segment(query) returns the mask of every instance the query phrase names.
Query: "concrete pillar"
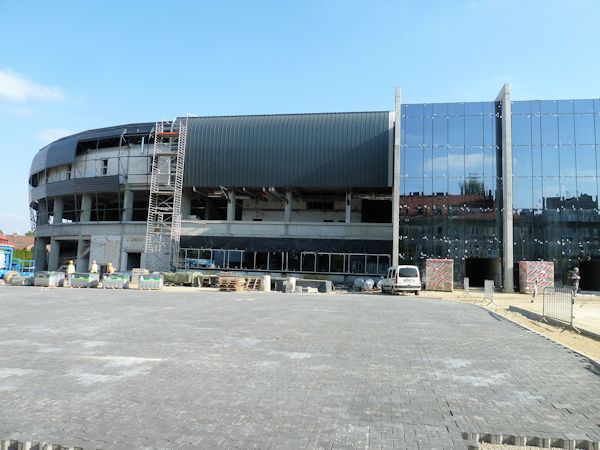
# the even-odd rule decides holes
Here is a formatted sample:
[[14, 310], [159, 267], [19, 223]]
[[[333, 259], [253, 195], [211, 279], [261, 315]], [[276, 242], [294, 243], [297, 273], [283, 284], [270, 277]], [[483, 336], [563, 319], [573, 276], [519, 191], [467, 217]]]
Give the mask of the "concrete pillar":
[[286, 191], [285, 196], [284, 222], [291, 222], [292, 218], [293, 198], [292, 192], [290, 191]]
[[122, 221], [127, 222], [132, 221], [133, 215], [134, 192], [130, 190], [125, 190], [123, 198], [123, 210]]
[[392, 265], [398, 265], [399, 245], [399, 214], [400, 176], [400, 152], [401, 148], [400, 144], [401, 132], [401, 89], [397, 86], [395, 94], [395, 115], [394, 138], [394, 156], [393, 161], [394, 165], [393, 172], [392, 201]]
[[49, 257], [48, 262], [48, 271], [55, 271], [59, 268], [60, 262], [59, 255], [60, 257], [60, 242], [53, 238], [51, 238], [50, 245], [51, 245]]
[[53, 224], [60, 224], [62, 223], [63, 213], [63, 199], [60, 197], [56, 197], [55, 199], [54, 197], [53, 218]]
[[502, 219], [503, 271], [503, 292], [510, 293], [514, 292], [513, 268], [514, 264], [513, 253], [513, 206], [512, 183], [512, 133], [510, 85], [505, 83], [496, 100], [501, 106], [501, 128], [502, 180], [502, 210]]
[[182, 193], [181, 206], [181, 216], [183, 220], [188, 219], [191, 213], [191, 193], [184, 190]]
[[82, 196], [81, 207], [80, 222], [89, 222], [91, 219], [91, 215], [92, 199], [90, 195], [88, 194], [83, 194]]
[[48, 208], [48, 204], [46, 199], [40, 199], [38, 203], [37, 220], [37, 224], [40, 225], [47, 225], [48, 223], [49, 217]]
[[77, 253], [76, 270], [78, 272], [87, 272], [89, 268], [89, 253], [90, 247], [88, 241], [82, 238], [81, 237], [78, 241]]
[[46, 247], [48, 243], [48, 238], [36, 238], [35, 240], [33, 257], [35, 262], [35, 270], [36, 272], [45, 270], [46, 264]]
[[236, 196], [235, 192], [231, 191], [230, 191], [228, 195], [229, 196], [228, 200], [227, 211], [227, 221], [235, 221]]
[[352, 197], [351, 192], [346, 192], [345, 207], [345, 220], [346, 224], [351, 222], [352, 202]]

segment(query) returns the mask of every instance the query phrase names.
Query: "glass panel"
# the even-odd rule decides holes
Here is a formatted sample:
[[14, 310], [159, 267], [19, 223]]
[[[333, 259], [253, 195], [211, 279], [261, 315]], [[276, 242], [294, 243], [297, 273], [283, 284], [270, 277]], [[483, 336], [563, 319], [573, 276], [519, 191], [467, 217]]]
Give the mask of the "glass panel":
[[405, 124], [406, 145], [420, 145], [423, 141], [423, 119], [419, 117], [417, 118], [407, 118]]
[[452, 147], [448, 149], [448, 175], [451, 177], [464, 177], [465, 162], [464, 149], [463, 147], [455, 148]]
[[470, 102], [464, 104], [465, 111], [465, 115], [482, 115], [484, 112], [484, 103], [480, 102]]
[[532, 116], [531, 119], [531, 141], [532, 145], [541, 145], [541, 116]]
[[574, 112], [577, 113], [593, 113], [594, 111], [594, 107], [593, 100], [574, 100]]
[[465, 180], [462, 176], [459, 178], [448, 178], [448, 187], [449, 201], [451, 204], [455, 204], [459, 203], [462, 204], [462, 200], [455, 196], [462, 196], [464, 190], [465, 184]]
[[404, 168], [403, 167], [402, 172], [405, 176], [414, 177], [423, 177], [423, 153], [421, 149], [417, 147], [408, 147], [405, 152], [406, 156]]
[[544, 114], [553, 114], [557, 113], [557, 101], [553, 100], [549, 101], [541, 101], [540, 104], [541, 113]]
[[495, 117], [490, 117], [484, 116], [484, 145], [496, 145], [495, 124]]
[[433, 122], [431, 117], [429, 116], [423, 118], [423, 144], [430, 146], [433, 145]]
[[559, 147], [560, 163], [560, 176], [576, 176], [576, 159], [575, 150], [574, 146], [570, 145], [563, 145]]
[[[596, 178], [588, 177], [578, 177], [577, 182], [577, 187], [578, 195], [584, 204], [585, 207], [588, 208], [592, 205], [592, 209], [597, 209], [597, 182]], [[583, 199], [580, 197], [589, 197], [589, 199]]]
[[344, 270], [344, 255], [340, 254], [332, 254], [331, 257], [331, 271], [334, 272], [343, 272]]
[[542, 191], [543, 179], [540, 177], [532, 177], [532, 187], [533, 207], [536, 209], [542, 209], [544, 204], [543, 199], [543, 189]]
[[450, 117], [448, 121], [448, 143], [453, 146], [460, 146], [464, 145], [464, 117]]
[[567, 113], [572, 114], [573, 112], [573, 100], [558, 100], [557, 103], [558, 109], [558, 113]]
[[423, 178], [421, 177], [419, 178], [406, 178], [405, 180], [404, 191], [401, 193], [404, 195], [419, 195], [423, 190]]
[[465, 141], [467, 145], [483, 145], [484, 142], [483, 137], [483, 116], [466, 116], [465, 119]]
[[542, 176], [542, 148], [539, 146], [533, 146], [531, 149], [532, 157], [531, 175], [535, 176]]
[[576, 178], [574, 177], [569, 177], [561, 177], [560, 181], [561, 183], [561, 195], [566, 199], [576, 197], [577, 193]]
[[464, 116], [464, 104], [462, 103], [449, 103], [448, 106], [448, 116]]
[[404, 109], [403, 114], [408, 117], [413, 117], [417, 116], [419, 117], [423, 115], [423, 104], [406, 104]]
[[433, 149], [428, 146], [423, 148], [423, 171], [424, 177], [433, 177]]
[[465, 147], [465, 172], [467, 176], [475, 176], [482, 177], [484, 173], [483, 147]]
[[[526, 114], [524, 115], [530, 114], [531, 110], [530, 102], [528, 101], [514, 101], [512, 102], [511, 103], [511, 111], [513, 115], [516, 114]], [[514, 116], [513, 119], [514, 121]]]
[[484, 176], [496, 176], [496, 151], [495, 147], [490, 147], [486, 146], [484, 149]]
[[596, 153], [595, 151], [596, 147], [592, 145], [577, 145], [576, 150], [577, 172], [577, 176], [596, 176]]
[[559, 173], [559, 154], [557, 146], [542, 146], [542, 167], [544, 176], [557, 176]]
[[574, 124], [573, 115], [558, 115], [559, 127], [559, 144], [574, 144]]
[[595, 144], [594, 121], [594, 116], [590, 114], [575, 114], [575, 142], [578, 144]]
[[542, 181], [543, 183], [543, 191], [545, 206], [547, 208], [552, 208], [553, 204], [550, 200], [554, 199], [554, 203], [560, 196], [560, 185], [558, 177], [544, 177]]
[[[302, 254], [301, 255], [301, 263], [302, 271], [307, 272], [314, 272], [315, 270], [315, 263], [316, 261], [315, 254], [311, 253], [304, 253]], [[257, 264], [258, 266], [258, 262], [257, 260]]]
[[447, 110], [448, 104], [446, 103], [437, 103], [432, 105], [433, 107], [433, 115], [436, 116], [440, 116], [444, 117], [448, 114]]
[[448, 178], [444, 177], [436, 177], [438, 178], [433, 178], [432, 182], [432, 188], [434, 195], [446, 194], [448, 191]]
[[545, 115], [541, 117], [542, 144], [546, 145], [551, 144], [558, 144], [558, 125], [556, 116]]
[[532, 175], [532, 156], [531, 147], [527, 146], [513, 146], [513, 174], [516, 176], [528, 176]]
[[533, 209], [532, 177], [524, 177], [514, 176], [513, 179], [513, 208], [517, 210], [522, 209]]
[[323, 254], [319, 253], [318, 255], [317, 253], [317, 272], [329, 272], [330, 256], [329, 254]]
[[446, 146], [448, 142], [448, 119], [445, 117], [435, 117], [432, 119], [433, 125], [433, 146]]
[[448, 174], [448, 152], [446, 147], [439, 149], [434, 148], [433, 153], [433, 177], [446, 177]]
[[529, 116], [512, 116], [512, 141], [513, 145], [530, 145], [532, 139], [531, 136], [531, 120]]

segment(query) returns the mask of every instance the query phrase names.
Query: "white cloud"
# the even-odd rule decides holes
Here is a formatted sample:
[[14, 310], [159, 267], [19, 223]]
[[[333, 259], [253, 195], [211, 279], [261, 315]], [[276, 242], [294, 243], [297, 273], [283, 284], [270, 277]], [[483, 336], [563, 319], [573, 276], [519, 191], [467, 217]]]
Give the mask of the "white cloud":
[[49, 101], [54, 100], [65, 100], [65, 94], [61, 88], [53, 86], [45, 86], [30, 80], [24, 76], [8, 69], [4, 70], [0, 69], [0, 96], [11, 100], [20, 101], [24, 101], [30, 99]]
[[46, 144], [57, 140], [63, 137], [74, 134], [74, 132], [70, 130], [59, 128], [55, 128], [49, 129], [44, 130], [38, 134], [38, 138]]

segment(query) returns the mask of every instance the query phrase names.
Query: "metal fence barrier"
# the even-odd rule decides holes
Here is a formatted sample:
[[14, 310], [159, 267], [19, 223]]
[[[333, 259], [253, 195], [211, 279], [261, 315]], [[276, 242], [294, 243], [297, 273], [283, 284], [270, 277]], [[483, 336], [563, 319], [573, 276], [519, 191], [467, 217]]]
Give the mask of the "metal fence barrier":
[[569, 288], [562, 288], [546, 287], [543, 291], [543, 318], [549, 318], [566, 324], [573, 327], [573, 311], [575, 294], [573, 290]]

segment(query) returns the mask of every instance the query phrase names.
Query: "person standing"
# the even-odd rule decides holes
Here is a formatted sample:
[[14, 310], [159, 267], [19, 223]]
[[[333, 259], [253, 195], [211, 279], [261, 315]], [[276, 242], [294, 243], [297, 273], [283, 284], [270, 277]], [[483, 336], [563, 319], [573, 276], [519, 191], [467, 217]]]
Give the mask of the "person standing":
[[575, 267], [572, 272], [571, 275], [571, 279], [573, 286], [573, 290], [575, 295], [578, 293], [580, 281], [580, 276], [578, 267]]
[[90, 273], [98, 273], [98, 266], [95, 259], [94, 261], [93, 259], [92, 264], [90, 269]]
[[108, 262], [107, 267], [106, 273], [109, 274], [113, 274], [115, 271], [114, 266], [113, 268], [112, 262]]
[[532, 291], [532, 297], [531, 302], [532, 304], [535, 300], [537, 296], [538, 290], [538, 283], [537, 279], [535, 279]]
[[72, 279], [73, 275], [75, 272], [75, 266], [73, 260], [69, 260], [66, 271], [67, 277], [67, 282], [68, 286], [71, 286]]

